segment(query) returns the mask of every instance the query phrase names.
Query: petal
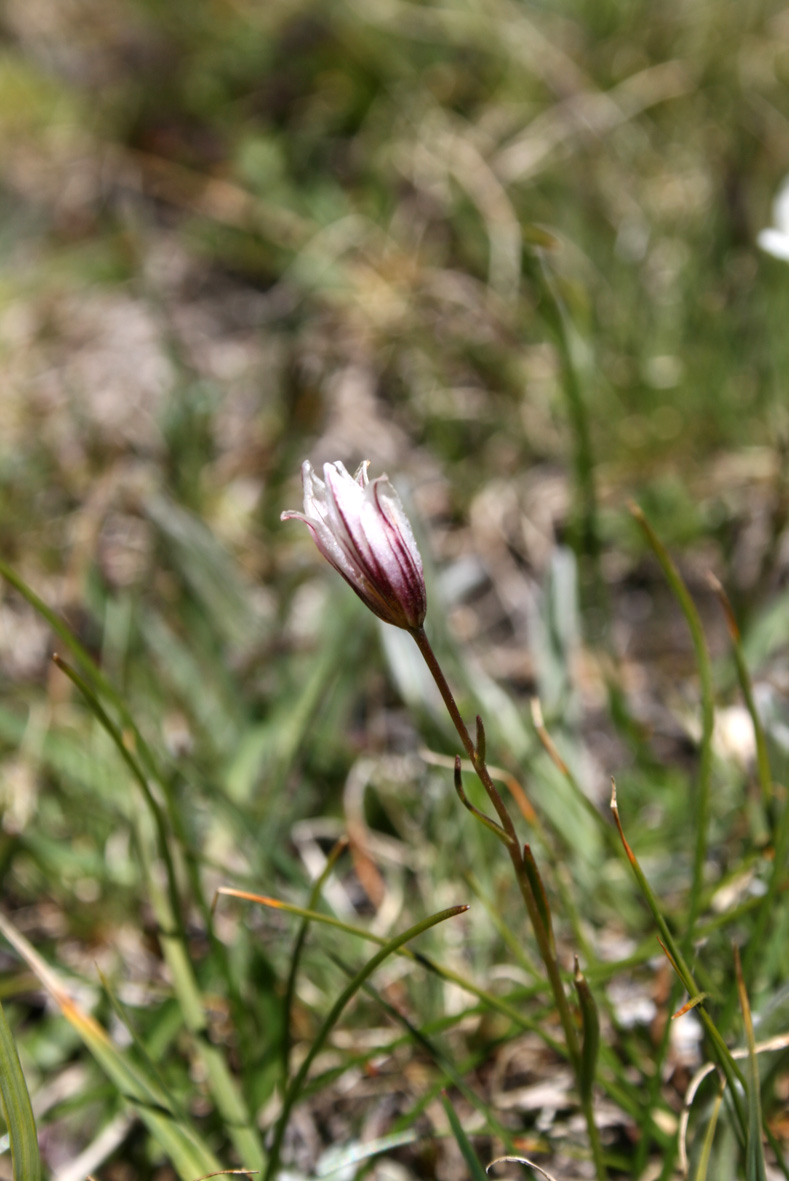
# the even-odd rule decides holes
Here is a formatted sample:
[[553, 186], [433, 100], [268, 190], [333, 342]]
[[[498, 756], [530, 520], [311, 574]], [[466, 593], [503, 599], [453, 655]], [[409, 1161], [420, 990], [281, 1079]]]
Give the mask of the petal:
[[774, 201], [773, 208], [773, 218], [775, 225], [779, 231], [786, 235], [789, 235], [789, 178], [786, 178], [783, 183]]
[[419, 625], [423, 622], [427, 606], [422, 561], [410, 523], [397, 493], [385, 476], [374, 482], [374, 492], [380, 516], [386, 523], [386, 529], [392, 554], [397, 563], [400, 575], [400, 597], [407, 608], [410, 626]]
[[382, 476], [375, 481], [376, 497], [380, 510], [392, 527], [402, 538], [414, 567], [422, 574], [422, 562], [410, 522], [403, 508], [399, 495], [386, 476]]
[[308, 459], [302, 466], [302, 476], [304, 496], [304, 510], [307, 515], [325, 522], [326, 486], [313, 470]]
[[334, 465], [327, 464], [324, 468], [327, 491], [327, 522], [348, 555], [350, 560], [364, 569], [372, 582], [382, 575], [369, 545], [363, 521], [363, 510], [366, 497], [365, 491], [347, 472], [341, 463]]
[[773, 228], [763, 229], [758, 235], [757, 242], [761, 249], [779, 259], [789, 262], [789, 233]]

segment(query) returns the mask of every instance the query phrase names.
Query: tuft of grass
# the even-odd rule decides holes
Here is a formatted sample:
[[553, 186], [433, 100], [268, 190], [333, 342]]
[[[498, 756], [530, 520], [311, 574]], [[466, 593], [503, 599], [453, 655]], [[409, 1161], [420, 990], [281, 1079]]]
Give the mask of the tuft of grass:
[[[629, 1176], [671, 1176], [681, 1149], [699, 1181], [766, 1169], [785, 1169], [789, 942], [786, 699], [787, 368], [787, 267], [754, 247], [786, 165], [786, 15], [777, 0], [751, 5], [462, 2], [195, 4], [84, 0], [77, 4], [8, 6], [0, 46], [0, 572], [0, 868], [6, 941], [0, 963], [2, 1006], [26, 1076], [45, 1174], [69, 1158], [98, 1177], [183, 1175], [265, 1164], [276, 1127], [284, 1172], [307, 1177], [328, 1169], [431, 1178], [506, 1154], [570, 1181], [585, 1169], [559, 1019], [491, 830], [474, 824], [451, 790], [457, 743], [423, 670], [319, 569], [308, 541], [279, 527], [280, 511], [297, 505], [300, 461], [368, 459], [395, 478], [417, 529], [428, 572], [431, 635], [465, 718], [485, 718], [475, 740], [534, 860], [533, 886], [582, 1043], [585, 1101], [599, 1124], [605, 1166]], [[282, 1103], [359, 963], [452, 902], [470, 886], [472, 908], [384, 959], [331, 1028], [300, 1085], [296, 1118], [285, 1127]], [[449, 1136], [440, 1093], [449, 1086], [486, 1134]], [[610, 774], [617, 782], [630, 860], [604, 806]], [[217, 890], [278, 900], [276, 907], [210, 906]], [[471, 812], [488, 805], [465, 762], [459, 782]], [[759, 1066], [739, 1040], [746, 993]], [[26, 1127], [23, 1173], [36, 1175], [32, 1125]], [[594, 1002], [573, 991], [576, 954]], [[650, 525], [634, 531], [625, 506], [633, 499]], [[23, 1098], [15, 1056], [7, 1049], [8, 1079]], [[63, 1006], [42, 1000], [54, 972]], [[741, 948], [742, 990], [731, 956]]]

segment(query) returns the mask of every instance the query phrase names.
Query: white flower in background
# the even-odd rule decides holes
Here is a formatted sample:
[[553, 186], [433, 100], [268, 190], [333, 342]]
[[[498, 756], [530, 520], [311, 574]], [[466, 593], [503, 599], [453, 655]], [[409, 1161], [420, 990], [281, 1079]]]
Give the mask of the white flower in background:
[[765, 251], [775, 257], [789, 262], [789, 176], [784, 181], [774, 201], [773, 208], [773, 217], [774, 225], [761, 231], [757, 238], [758, 245]]
[[315, 474], [309, 461], [302, 465], [304, 513], [289, 511], [282, 513], [282, 519], [299, 519], [307, 525], [319, 550], [373, 612], [383, 621], [408, 630], [420, 629], [426, 613], [426, 593], [421, 559], [412, 530], [397, 494], [385, 474], [369, 482], [366, 461], [352, 477], [340, 461], [324, 464], [324, 481]]

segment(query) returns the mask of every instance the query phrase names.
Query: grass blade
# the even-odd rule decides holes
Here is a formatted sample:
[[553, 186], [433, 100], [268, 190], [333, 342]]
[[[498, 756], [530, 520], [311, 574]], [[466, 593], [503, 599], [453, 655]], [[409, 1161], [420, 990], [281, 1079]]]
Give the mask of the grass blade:
[[88, 683], [62, 659], [55, 655], [54, 661], [80, 691], [97, 720], [109, 736], [140, 787], [156, 830], [156, 848], [165, 865], [168, 889], [162, 889], [153, 870], [154, 849], [141, 821], [137, 825], [138, 844], [145, 864], [148, 890], [159, 928], [162, 949], [172, 975], [173, 985], [186, 1025], [194, 1036], [196, 1048], [204, 1065], [213, 1097], [240, 1157], [252, 1167], [260, 1168], [265, 1158], [263, 1147], [243, 1097], [227, 1065], [222, 1050], [211, 1042], [207, 1029], [204, 1004], [189, 955], [183, 928], [182, 914], [174, 865], [169, 847], [165, 818], [152, 792], [145, 773]]
[[715, 1100], [706, 1131], [698, 1164], [695, 1175], [694, 1181], [706, 1181], [718, 1118], [722, 1104], [725, 1084], [721, 1084]]
[[[616, 786], [612, 779], [612, 793], [610, 805], [627, 859], [642, 894], [654, 918], [660, 934], [660, 942], [676, 973], [690, 996], [699, 996], [701, 992], [665, 919], [658, 901], [624, 833], [619, 814], [616, 796]], [[744, 1142], [747, 1126], [737, 1085], [744, 1086], [744, 1080], [727, 1046], [702, 1001], [697, 1006], [697, 1011], [708, 1035], [717, 1060], [723, 1071], [731, 1088], [733, 1101], [737, 1119], [737, 1129]]]
[[270, 1181], [276, 1175], [283, 1138], [291, 1111], [298, 1099], [313, 1061], [322, 1048], [345, 1007], [381, 963], [411, 940], [439, 923], [464, 912], [469, 908], [465, 904], [446, 909], [423, 920], [388, 942], [359, 970], [340, 995], [325, 1019], [299, 1069], [285, 1094], [282, 1111], [278, 1120], [264, 1181]]
[[130, 1103], [156, 1140], [183, 1181], [194, 1181], [195, 1177], [220, 1169], [220, 1164], [192, 1127], [174, 1114], [157, 1080], [135, 1065], [115, 1046], [104, 1029], [75, 1003], [56, 973], [6, 917], [0, 914], [0, 932], [15, 949], [50, 995], [119, 1092]]
[[487, 1181], [486, 1173], [479, 1160], [446, 1093], [442, 1093], [441, 1097], [443, 1106], [448, 1118], [453, 1134], [468, 1167], [471, 1181]]
[[773, 795], [772, 773], [765, 733], [755, 702], [751, 677], [743, 650], [741, 633], [730, 601], [724, 588], [717, 578], [710, 574], [709, 581], [712, 589], [720, 601], [728, 629], [733, 651], [739, 685], [753, 726], [756, 751], [756, 760], [763, 805], [768, 811]]
[[746, 1164], [746, 1181], [766, 1181], [766, 1167], [762, 1139], [761, 1087], [752, 1017], [738, 949], [735, 945], [734, 951], [737, 986], [745, 1031], [748, 1051], [748, 1065], [746, 1094], [748, 1122], [747, 1129]]
[[576, 955], [575, 962], [574, 982], [582, 1020], [582, 1043], [581, 1070], [579, 1076], [579, 1087], [583, 1101], [592, 1101], [600, 1044], [600, 1021], [597, 1006], [587, 980], [580, 969], [578, 958]]
[[[411, 958], [446, 981], [456, 984], [471, 995], [475, 996], [484, 1004], [506, 1016], [519, 1028], [540, 1034], [546, 1045], [563, 1057], [566, 1052], [562, 1044], [547, 1033], [543, 1023], [531, 1020], [514, 1006], [482, 988], [461, 974], [439, 964], [429, 957], [402, 946], [396, 954]], [[335, 917], [306, 909], [294, 904], [232, 887], [219, 887], [217, 894], [255, 902], [317, 922], [377, 944], [382, 947], [386, 945], [386, 939], [366, 929], [346, 922]]]
[[701, 693], [702, 731], [697, 783], [696, 820], [696, 839], [687, 928], [683, 942], [686, 950], [692, 946], [695, 926], [700, 911], [707, 846], [712, 762], [712, 741], [714, 726], [714, 698], [711, 660], [701, 620], [692, 598], [674, 562], [641, 509], [633, 503], [631, 512], [645, 536], [682, 611], [689, 629], [696, 657]]
[[[432, 1038], [422, 1030], [416, 1027], [400, 1009], [385, 999], [368, 981], [363, 987], [366, 994], [373, 998], [394, 1022], [399, 1024], [406, 1032], [408, 1037], [418, 1045], [431, 1058], [443, 1075], [439, 1084], [442, 1089], [449, 1084], [455, 1087], [474, 1108], [483, 1116], [490, 1133], [512, 1148], [512, 1134], [496, 1118], [489, 1105], [475, 1093], [474, 1089], [465, 1083], [461, 1073], [447, 1054], [443, 1052]], [[337, 956], [332, 956], [334, 960], [347, 975], [352, 974]]]
[[14, 1181], [40, 1181], [41, 1169], [35, 1122], [30, 1101], [15, 1042], [3, 1010], [0, 1005], [0, 1100], [10, 1141]]
[[309, 898], [307, 911], [303, 914], [293, 949], [283, 1004], [284, 1014], [283, 1027], [283, 1074], [284, 1086], [287, 1086], [289, 1076], [291, 1043], [291, 1020], [298, 970], [310, 922], [309, 912], [315, 909], [324, 885], [339, 859], [348, 846], [348, 837], [341, 837], [330, 851], [323, 869], [313, 885]]

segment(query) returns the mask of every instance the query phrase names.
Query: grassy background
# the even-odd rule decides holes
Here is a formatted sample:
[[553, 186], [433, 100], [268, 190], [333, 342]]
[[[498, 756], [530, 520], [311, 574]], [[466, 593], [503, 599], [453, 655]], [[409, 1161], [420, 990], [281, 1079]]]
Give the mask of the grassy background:
[[[94, 1058], [10, 947], [0, 953], [1, 990], [33, 1097], [45, 1166], [55, 1178], [172, 1178], [166, 1139], [140, 1113], [166, 1101], [223, 1166], [249, 1162], [235, 1125], [269, 1129], [277, 1113], [296, 918], [222, 899], [212, 927], [207, 907], [220, 884], [305, 903], [335, 839], [353, 838], [317, 906], [387, 938], [455, 901], [473, 909], [424, 936], [418, 947], [515, 1010], [513, 1015], [403, 960], [390, 960], [340, 1021], [292, 1118], [284, 1153], [295, 1174], [314, 1177], [336, 1151], [401, 1135], [371, 1168], [377, 1178], [460, 1177], [466, 1170], [438, 1097], [446, 1085], [484, 1163], [505, 1149], [544, 1154], [558, 1177], [583, 1174], [583, 1140], [562, 1058], [540, 1036], [558, 1031], [498, 846], [459, 807], [444, 765], [457, 746], [405, 637], [378, 628], [280, 512], [300, 504], [299, 463], [368, 458], [394, 478], [414, 520], [429, 573], [429, 627], [469, 716], [485, 714], [491, 758], [520, 776], [541, 823], [527, 829], [543, 868], [566, 967], [578, 950], [605, 1016], [599, 1117], [611, 1163], [628, 1176], [672, 1174], [679, 1112], [692, 1073], [707, 1056], [692, 1016], [666, 1026], [667, 1006], [682, 1004], [626, 865], [539, 746], [527, 704], [538, 693], [553, 737], [601, 814], [615, 773], [627, 834], [681, 933], [691, 876], [699, 710], [695, 660], [684, 620], [626, 506], [635, 497], [677, 559], [699, 607], [713, 653], [719, 713], [698, 972], [726, 1040], [741, 1045], [730, 943], [742, 944], [759, 1039], [787, 1031], [788, 917], [773, 853], [781, 813], [762, 810], [723, 618], [705, 578], [712, 569], [734, 600], [779, 785], [786, 769], [789, 270], [753, 246], [789, 160], [789, 13], [776, 3], [688, 0], [684, 3], [334, 2], [8, 0], [0, 20], [0, 553], [75, 633], [121, 698], [101, 698], [137, 758], [131, 717], [152, 751], [142, 775], [160, 804], [178, 902], [169, 918], [151, 806], [83, 697], [51, 663], [53, 632], [11, 586], [4, 586], [0, 620], [3, 910], [111, 1037], [149, 1086], [145, 1102]], [[297, 1062], [348, 978], [372, 953], [355, 937], [311, 929], [290, 1015]], [[762, 1100], [776, 1138], [788, 1137], [786, 1051], [763, 1058]], [[711, 1166], [721, 1180], [737, 1173], [725, 1108]], [[690, 1124], [698, 1155], [715, 1089], [707, 1083]], [[776, 896], [751, 958], [760, 897], [774, 879]], [[190, 979], [203, 998], [190, 1019]]]

